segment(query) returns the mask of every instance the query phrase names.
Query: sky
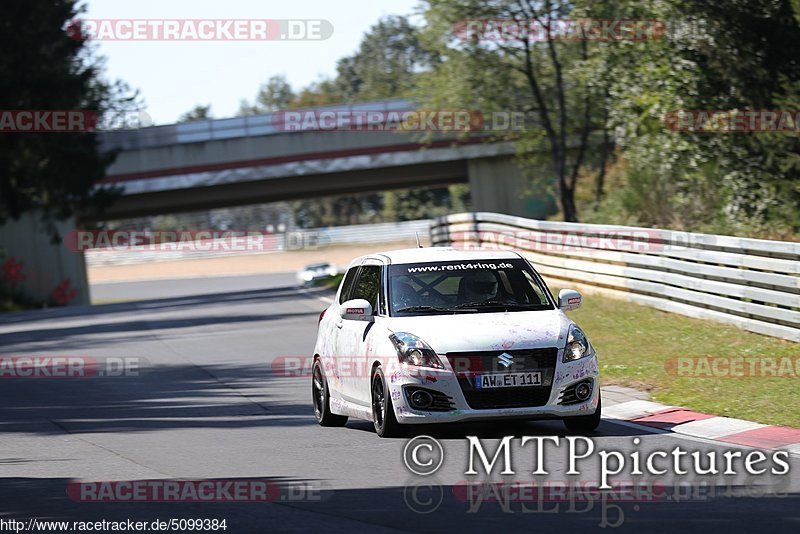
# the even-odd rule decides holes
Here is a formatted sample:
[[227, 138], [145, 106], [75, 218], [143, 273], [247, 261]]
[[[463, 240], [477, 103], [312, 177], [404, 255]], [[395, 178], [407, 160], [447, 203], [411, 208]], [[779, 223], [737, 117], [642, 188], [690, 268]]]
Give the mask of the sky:
[[139, 90], [145, 105], [144, 109], [156, 124], [174, 123], [180, 115], [198, 105], [211, 105], [211, 112], [215, 119], [234, 116], [243, 98], [252, 102], [260, 87], [271, 75], [284, 74], [295, 90], [334, 74], [337, 60], [354, 52], [365, 32], [384, 15], [410, 15], [417, 11], [419, 0], [88, 0], [85, 4], [88, 10], [81, 18], [93, 19], [321, 19], [329, 21], [333, 27], [332, 37], [321, 41], [214, 41], [198, 42], [174, 41], [95, 41], [98, 53], [106, 58], [106, 78], [119, 79]]

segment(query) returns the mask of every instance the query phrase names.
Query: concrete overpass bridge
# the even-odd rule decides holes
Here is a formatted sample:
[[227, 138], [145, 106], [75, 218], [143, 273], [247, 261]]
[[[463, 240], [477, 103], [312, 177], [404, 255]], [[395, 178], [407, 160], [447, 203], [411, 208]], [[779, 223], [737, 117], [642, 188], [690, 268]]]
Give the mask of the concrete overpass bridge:
[[[420, 132], [374, 131], [331, 131], [310, 127], [297, 131], [285, 131], [277, 120], [280, 113], [212, 120], [130, 130], [110, 131], [101, 135], [103, 149], [117, 149], [119, 153], [104, 182], [123, 187], [123, 196], [102, 215], [86, 213], [81, 220], [114, 219], [332, 195], [469, 182], [474, 209], [532, 217], [544, 216], [550, 205], [542, 199], [528, 198], [522, 193], [526, 182], [512, 160], [515, 148], [508, 142], [486, 142], [485, 136], [460, 137], [453, 133], [436, 133], [423, 144]], [[380, 111], [384, 113], [414, 109], [413, 104], [402, 99], [356, 105], [319, 108], [314, 111], [353, 112]]]
[[[273, 113], [259, 116], [203, 121], [130, 130], [108, 131], [100, 134], [101, 148], [118, 150], [116, 162], [108, 169], [105, 181], [122, 187], [122, 197], [103, 213], [82, 213], [75, 222], [82, 223], [332, 195], [462, 183], [469, 183], [474, 210], [541, 218], [552, 208], [545, 195], [535, 199], [526, 193], [527, 181], [513, 162], [514, 148], [510, 143], [488, 142], [485, 136], [464, 137], [453, 133], [435, 133], [422, 143], [423, 134], [391, 131], [329, 131], [312, 127], [286, 132]], [[0, 244], [10, 256], [22, 262], [30, 272], [24, 293], [38, 301], [47, 301], [57, 284], [65, 280], [78, 291], [72, 304], [88, 304], [89, 296], [83, 256], [51, 242], [34, 214], [27, 214], [19, 221], [12, 221], [0, 227]], [[318, 108], [317, 112], [413, 111], [413, 104], [402, 99], [349, 106]], [[73, 221], [65, 221], [60, 232], [65, 236], [73, 226]]]

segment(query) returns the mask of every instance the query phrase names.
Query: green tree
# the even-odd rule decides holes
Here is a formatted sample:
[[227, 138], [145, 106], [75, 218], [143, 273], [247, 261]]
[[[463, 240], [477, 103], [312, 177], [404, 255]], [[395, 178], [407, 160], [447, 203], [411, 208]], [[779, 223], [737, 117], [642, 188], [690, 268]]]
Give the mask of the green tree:
[[[102, 62], [94, 56], [74, 25], [69, 25], [79, 14], [75, 0], [10, 0], [4, 4], [4, 14], [0, 24], [0, 110], [89, 110], [102, 114], [109, 111], [120, 112], [127, 106], [135, 104], [135, 96], [121, 83], [112, 84], [101, 80]], [[0, 221], [17, 218], [26, 211], [35, 211], [40, 214], [54, 238], [58, 238], [53, 221], [65, 219], [80, 211], [101, 210], [116, 196], [114, 189], [97, 187], [114, 155], [99, 153], [97, 136], [94, 132], [46, 133], [24, 133], [0, 132]]]
[[543, 147], [555, 180], [557, 197], [565, 220], [576, 221], [578, 216], [575, 200], [575, 191], [581, 168], [588, 163], [591, 131], [606, 127], [602, 115], [604, 88], [598, 79], [587, 77], [584, 72], [596, 51], [583, 40], [537, 39], [535, 35], [526, 31], [504, 35], [498, 40], [484, 38], [485, 34], [468, 25], [466, 21], [494, 20], [516, 21], [522, 29], [535, 24], [554, 33], [558, 21], [566, 19], [576, 7], [571, 1], [546, 0], [539, 2], [508, 0], [429, 0], [425, 15], [428, 23], [424, 42], [448, 59], [423, 77], [416, 94], [437, 107], [467, 107], [480, 110], [487, 115], [496, 111], [528, 113], [524, 131], [507, 132], [504, 137], [516, 140], [519, 154], [531, 167], [540, 161]]
[[294, 94], [290, 85], [284, 75], [274, 75], [262, 86], [256, 98], [256, 104], [261, 109], [268, 111], [275, 111], [287, 108], [293, 99]]
[[343, 98], [337, 89], [334, 81], [326, 79], [313, 83], [299, 91], [291, 102], [289, 108], [306, 108], [339, 104], [343, 102]]
[[700, 0], [653, 0], [616, 4], [624, 16], [676, 21], [662, 40], [622, 43], [608, 49], [606, 61], [612, 82], [610, 112], [621, 154], [628, 161], [627, 186], [621, 193], [624, 208], [635, 217], [635, 222], [720, 232], [747, 233], [775, 230], [780, 225], [784, 234], [800, 227], [797, 207], [800, 202], [797, 136], [782, 134], [726, 134], [675, 132], [665, 126], [665, 115], [676, 110], [723, 110], [794, 109], [800, 102], [797, 89], [800, 72], [795, 50], [800, 49], [800, 26], [789, 0], [729, 0], [711, 5]]
[[270, 77], [266, 83], [262, 85], [252, 105], [244, 99], [240, 104], [239, 116], [252, 115], [271, 112], [289, 108], [295, 96], [291, 86], [286, 79], [285, 75], [279, 74]]
[[356, 53], [338, 61], [335, 83], [339, 93], [346, 102], [368, 101], [409, 96], [414, 86], [418, 74], [440, 61], [438, 55], [423, 45], [419, 30], [412, 25], [406, 17], [398, 16], [390, 16], [382, 19], [368, 31], [362, 40]]
[[469, 187], [465, 184], [458, 184], [447, 187], [433, 187], [387, 191], [382, 196], [383, 203], [381, 215], [383, 221], [390, 222], [425, 219], [455, 212], [464, 212], [470, 208]]
[[[708, 21], [711, 44], [692, 51], [703, 69], [708, 93], [702, 92], [704, 104], [730, 110], [800, 109], [800, 64], [797, 60], [800, 47], [800, 24], [791, 0], [727, 0], [714, 8], [698, 0], [689, 2], [687, 8], [698, 17]], [[784, 226], [784, 231], [799, 231], [800, 226], [800, 140], [796, 134], [759, 134], [722, 136], [722, 150], [718, 152], [720, 177], [729, 196], [724, 213], [727, 222], [734, 225], [744, 222], [753, 227], [774, 230], [776, 225]]]
[[211, 112], [211, 106], [209, 105], [201, 106], [203, 105], [196, 105], [193, 109], [181, 115], [177, 122], [182, 123], [201, 120], [207, 120], [213, 118]]

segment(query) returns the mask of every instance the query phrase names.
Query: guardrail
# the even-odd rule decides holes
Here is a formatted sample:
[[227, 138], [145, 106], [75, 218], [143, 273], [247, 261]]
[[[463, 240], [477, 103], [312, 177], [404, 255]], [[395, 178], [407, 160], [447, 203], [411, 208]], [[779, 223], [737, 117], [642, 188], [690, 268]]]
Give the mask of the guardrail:
[[125, 246], [116, 248], [97, 248], [85, 251], [85, 261], [88, 266], [125, 265], [164, 261], [172, 261], [272, 253], [295, 250], [311, 250], [321, 247], [338, 245], [380, 243], [414, 239], [417, 232], [422, 238], [428, 231], [431, 221], [424, 220], [317, 228], [291, 231], [277, 234], [259, 234], [253, 237], [241, 237], [234, 243], [224, 239], [213, 239], [154, 245]]
[[550, 283], [574, 285], [670, 312], [734, 324], [749, 331], [800, 342], [800, 243], [764, 240], [633, 227], [540, 221], [493, 213], [462, 213], [435, 219], [431, 226], [431, 241], [435, 246], [450, 245], [459, 248], [514, 249], [526, 256]]

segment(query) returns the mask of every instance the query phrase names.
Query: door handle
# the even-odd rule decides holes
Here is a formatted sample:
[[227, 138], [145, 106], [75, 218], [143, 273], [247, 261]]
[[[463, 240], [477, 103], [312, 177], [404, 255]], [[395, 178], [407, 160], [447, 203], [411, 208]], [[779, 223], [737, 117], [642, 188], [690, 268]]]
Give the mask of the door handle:
[[340, 329], [343, 327], [343, 320], [338, 320], [336, 324], [336, 327]]

